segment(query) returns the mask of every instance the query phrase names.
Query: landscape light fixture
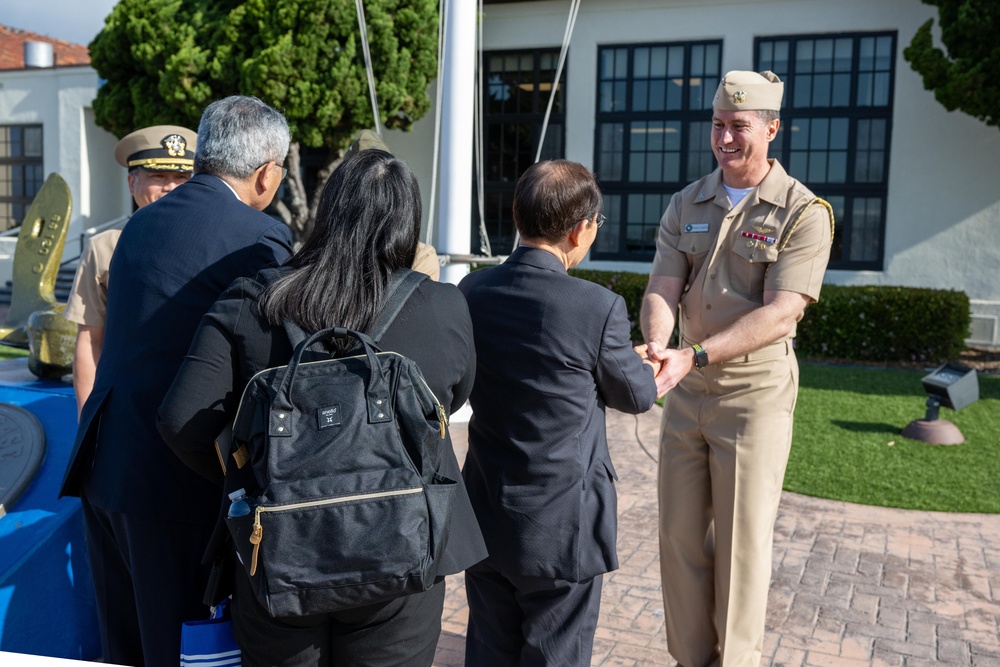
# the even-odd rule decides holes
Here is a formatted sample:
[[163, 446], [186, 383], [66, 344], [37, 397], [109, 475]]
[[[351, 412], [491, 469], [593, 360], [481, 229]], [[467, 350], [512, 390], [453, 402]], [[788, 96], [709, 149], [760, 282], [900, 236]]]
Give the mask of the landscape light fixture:
[[939, 418], [939, 410], [942, 406], [957, 411], [978, 400], [979, 396], [978, 378], [975, 370], [959, 363], [949, 362], [942, 365], [921, 380], [924, 389], [928, 396], [925, 419], [912, 421], [901, 431], [904, 437], [932, 444], [952, 445], [964, 443], [964, 437], [956, 426], [948, 420]]

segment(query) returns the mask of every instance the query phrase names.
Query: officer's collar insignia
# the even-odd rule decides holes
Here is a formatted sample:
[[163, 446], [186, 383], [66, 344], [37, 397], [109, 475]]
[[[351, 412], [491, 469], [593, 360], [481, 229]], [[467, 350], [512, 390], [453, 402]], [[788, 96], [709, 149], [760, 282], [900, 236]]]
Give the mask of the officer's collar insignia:
[[174, 157], [180, 157], [184, 156], [186, 149], [186, 142], [182, 136], [178, 134], [172, 134], [165, 137], [161, 142], [162, 146], [166, 149], [169, 156]]
[[735, 104], [743, 104], [746, 100], [746, 94], [744, 90], [740, 90], [733, 93], [732, 99]]

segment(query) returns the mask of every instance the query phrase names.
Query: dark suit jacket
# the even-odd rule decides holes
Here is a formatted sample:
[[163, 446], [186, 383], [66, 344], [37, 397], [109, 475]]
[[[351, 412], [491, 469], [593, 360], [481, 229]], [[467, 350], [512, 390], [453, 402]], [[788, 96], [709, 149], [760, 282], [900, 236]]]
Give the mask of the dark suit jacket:
[[222, 180], [209, 174], [197, 174], [167, 196], [135, 212], [122, 234], [111, 261], [105, 336], [93, 391], [83, 408], [73, 454], [59, 495], [86, 495], [92, 504], [105, 510], [206, 524], [215, 523], [222, 491], [189, 469], [168, 449], [156, 429], [156, 410], [178, 369], [199, 322], [220, 294], [238, 277], [252, 275], [265, 266], [283, 262], [290, 254], [291, 236], [287, 226], [241, 202]]
[[[243, 279], [235, 283], [205, 315], [180, 370], [159, 411], [159, 429], [168, 444], [184, 462], [208, 478], [220, 483], [222, 478], [214, 444], [215, 437], [234, 419], [242, 393], [252, 376], [263, 369], [287, 364], [294, 352], [284, 328], [264, 322], [256, 306], [262, 289], [257, 280]], [[426, 280], [419, 285], [379, 341], [380, 350], [399, 352], [417, 363], [431, 391], [451, 414], [465, 403], [473, 384], [475, 361], [471, 322], [464, 299], [454, 286]], [[431, 462], [434, 468], [448, 478], [460, 481], [450, 526], [448, 542], [438, 572], [443, 575], [459, 572], [486, 557], [485, 544], [463, 484], [449, 434], [438, 450], [438, 460]], [[234, 465], [226, 480], [228, 490], [253, 486], [252, 480], [242, 483]], [[308, 352], [308, 359], [325, 358], [324, 354]], [[252, 474], [251, 467], [246, 466], [242, 474]]]
[[472, 272], [459, 286], [466, 296], [473, 322], [477, 356], [477, 377], [470, 399], [474, 413], [469, 426], [469, 451], [463, 474], [490, 552], [487, 563], [506, 573], [580, 581], [617, 568], [615, 475], [606, 442], [605, 406], [635, 414], [650, 409], [657, 394], [652, 370], [633, 351], [624, 299], [601, 286], [569, 276], [558, 258], [543, 250], [520, 247], [501, 266]]

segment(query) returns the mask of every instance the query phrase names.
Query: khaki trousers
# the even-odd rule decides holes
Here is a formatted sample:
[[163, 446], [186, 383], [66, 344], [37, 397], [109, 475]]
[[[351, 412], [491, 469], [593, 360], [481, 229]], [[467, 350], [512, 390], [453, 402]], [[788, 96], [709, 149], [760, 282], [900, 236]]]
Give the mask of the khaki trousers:
[[773, 530], [791, 442], [793, 415], [798, 383], [798, 367], [790, 341], [778, 342], [741, 359], [693, 370], [666, 397], [662, 421], [658, 479], [661, 571], [669, 652], [685, 667], [704, 667], [715, 663], [726, 667], [758, 667], [761, 655], [772, 557]]

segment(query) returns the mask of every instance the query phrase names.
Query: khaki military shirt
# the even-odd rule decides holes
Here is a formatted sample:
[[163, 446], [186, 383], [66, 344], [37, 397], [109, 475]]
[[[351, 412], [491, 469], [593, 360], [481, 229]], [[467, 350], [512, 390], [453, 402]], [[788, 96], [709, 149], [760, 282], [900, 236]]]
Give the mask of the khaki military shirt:
[[112, 255], [122, 231], [121, 229], [111, 229], [91, 237], [80, 260], [66, 309], [63, 314], [65, 318], [77, 324], [105, 328], [108, 279], [108, 272]]
[[764, 180], [735, 207], [731, 206], [719, 169], [688, 186], [672, 197], [660, 223], [652, 274], [686, 279], [686, 285], [680, 304], [680, 325], [683, 336], [690, 341], [700, 341], [724, 329], [762, 304], [764, 290], [779, 290], [796, 292], [818, 300], [831, 246], [833, 227], [832, 213], [825, 202], [816, 199], [815, 195], [794, 178], [790, 177], [776, 160], [770, 160], [772, 166]]

